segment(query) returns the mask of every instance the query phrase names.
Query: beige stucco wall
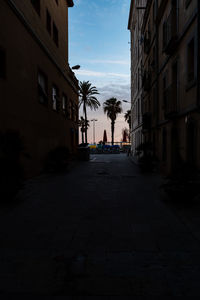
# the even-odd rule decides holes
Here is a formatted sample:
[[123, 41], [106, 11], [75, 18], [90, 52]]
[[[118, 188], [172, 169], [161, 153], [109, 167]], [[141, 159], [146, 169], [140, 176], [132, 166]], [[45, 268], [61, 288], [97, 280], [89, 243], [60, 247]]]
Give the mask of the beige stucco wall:
[[[66, 118], [61, 110], [58, 112], [52, 110], [52, 85], [56, 84], [59, 89], [60, 98], [64, 92], [76, 107], [78, 104], [78, 96], [76, 90], [72, 87], [59, 69], [53, 62], [7, 4], [6, 1], [0, 1], [0, 27], [5, 29], [0, 31], [0, 45], [6, 52], [6, 68], [7, 70], [6, 79], [0, 79], [0, 102], [1, 106], [0, 117], [0, 127], [3, 132], [9, 129], [14, 129], [20, 132], [25, 145], [25, 152], [29, 154], [30, 158], [24, 158], [25, 169], [29, 175], [38, 173], [42, 168], [44, 158], [49, 151], [58, 146], [64, 146], [68, 147], [70, 151], [75, 151], [78, 138], [76, 134], [78, 130], [77, 122]], [[67, 39], [63, 40], [63, 44], [58, 49], [51, 40], [44, 40], [48, 37], [45, 31], [41, 29], [41, 20], [36, 21], [36, 26], [34, 26], [34, 20], [39, 17], [36, 15], [32, 17], [32, 28], [37, 28], [38, 33], [54, 54], [57, 50], [56, 58], [59, 62], [60, 67], [64, 69], [66, 65], [67, 49]], [[39, 69], [43, 71], [48, 78], [48, 106], [45, 106], [39, 102], [37, 77]], [[19, 1], [15, 0], [16, 4], [23, 9], [23, 13], [27, 15], [36, 14], [31, 6], [26, 6], [28, 1]], [[64, 19], [58, 28], [66, 27], [67, 18], [64, 18], [67, 8], [61, 15]], [[62, 11], [62, 5], [67, 4], [64, 0], [60, 2], [58, 9]], [[74, 144], [71, 143], [71, 133], [72, 129], [74, 133]], [[51, 2], [44, 0], [44, 3]]]

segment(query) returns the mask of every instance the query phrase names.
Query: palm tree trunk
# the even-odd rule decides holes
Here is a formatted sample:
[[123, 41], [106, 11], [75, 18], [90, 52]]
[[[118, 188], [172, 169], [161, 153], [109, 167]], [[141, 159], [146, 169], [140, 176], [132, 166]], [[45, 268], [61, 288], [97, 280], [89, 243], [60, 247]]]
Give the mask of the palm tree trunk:
[[82, 143], [84, 143], [84, 131], [83, 127], [81, 131], [82, 135]]
[[84, 103], [84, 107], [83, 105], [85, 117], [85, 143], [87, 143], [87, 114], [85, 100]]
[[112, 120], [111, 123], [111, 130], [112, 142], [112, 146], [114, 143], [114, 129], [115, 121]]

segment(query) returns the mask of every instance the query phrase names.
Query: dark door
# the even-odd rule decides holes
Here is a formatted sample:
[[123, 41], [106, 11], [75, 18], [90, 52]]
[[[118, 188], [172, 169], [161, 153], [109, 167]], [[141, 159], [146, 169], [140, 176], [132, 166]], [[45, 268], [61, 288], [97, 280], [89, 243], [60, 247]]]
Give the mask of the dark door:
[[196, 141], [195, 126], [194, 122], [190, 122], [187, 127], [187, 146], [186, 144], [187, 152], [187, 162], [191, 165], [195, 165], [196, 161], [196, 146], [197, 148]]

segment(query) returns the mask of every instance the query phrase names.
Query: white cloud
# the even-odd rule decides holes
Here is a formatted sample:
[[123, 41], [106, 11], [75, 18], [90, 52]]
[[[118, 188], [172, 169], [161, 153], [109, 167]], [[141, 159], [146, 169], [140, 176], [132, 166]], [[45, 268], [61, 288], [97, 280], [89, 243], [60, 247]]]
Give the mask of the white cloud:
[[94, 64], [92, 63], [97, 64], [103, 64], [101, 63], [106, 64], [112, 64], [125, 65], [129, 65], [129, 61], [127, 60], [88, 60], [85, 62], [89, 63]]
[[101, 100], [104, 101], [109, 98], [114, 97], [120, 100], [125, 100], [129, 101], [130, 97], [130, 84], [109, 84], [98, 88], [98, 92], [99, 90]]
[[128, 74], [116, 73], [104, 72], [100, 72], [89, 70], [84, 69], [76, 71], [76, 74], [79, 75], [98, 77], [115, 77], [128, 78], [131, 76]]

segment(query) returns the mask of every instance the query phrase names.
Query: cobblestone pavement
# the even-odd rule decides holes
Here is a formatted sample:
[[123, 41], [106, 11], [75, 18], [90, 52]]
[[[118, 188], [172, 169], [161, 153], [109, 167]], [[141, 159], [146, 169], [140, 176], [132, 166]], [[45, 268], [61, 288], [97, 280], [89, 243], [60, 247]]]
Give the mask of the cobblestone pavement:
[[121, 295], [118, 299], [135, 298], [147, 298], [155, 296], [199, 296], [200, 258], [200, 243], [197, 235], [193, 234], [192, 229], [160, 199], [159, 186], [162, 180], [154, 174], [142, 174], [137, 167], [123, 154], [108, 155], [92, 155], [90, 161], [77, 164], [68, 173], [57, 175], [44, 175], [28, 181], [25, 188], [20, 194], [22, 201], [8, 210], [1, 211], [0, 220], [0, 234], [1, 238], [0, 257], [0, 295], [6, 295], [11, 294], [61, 296], [73, 296], [78, 299], [85, 299], [89, 296], [104, 296], [107, 300]]

